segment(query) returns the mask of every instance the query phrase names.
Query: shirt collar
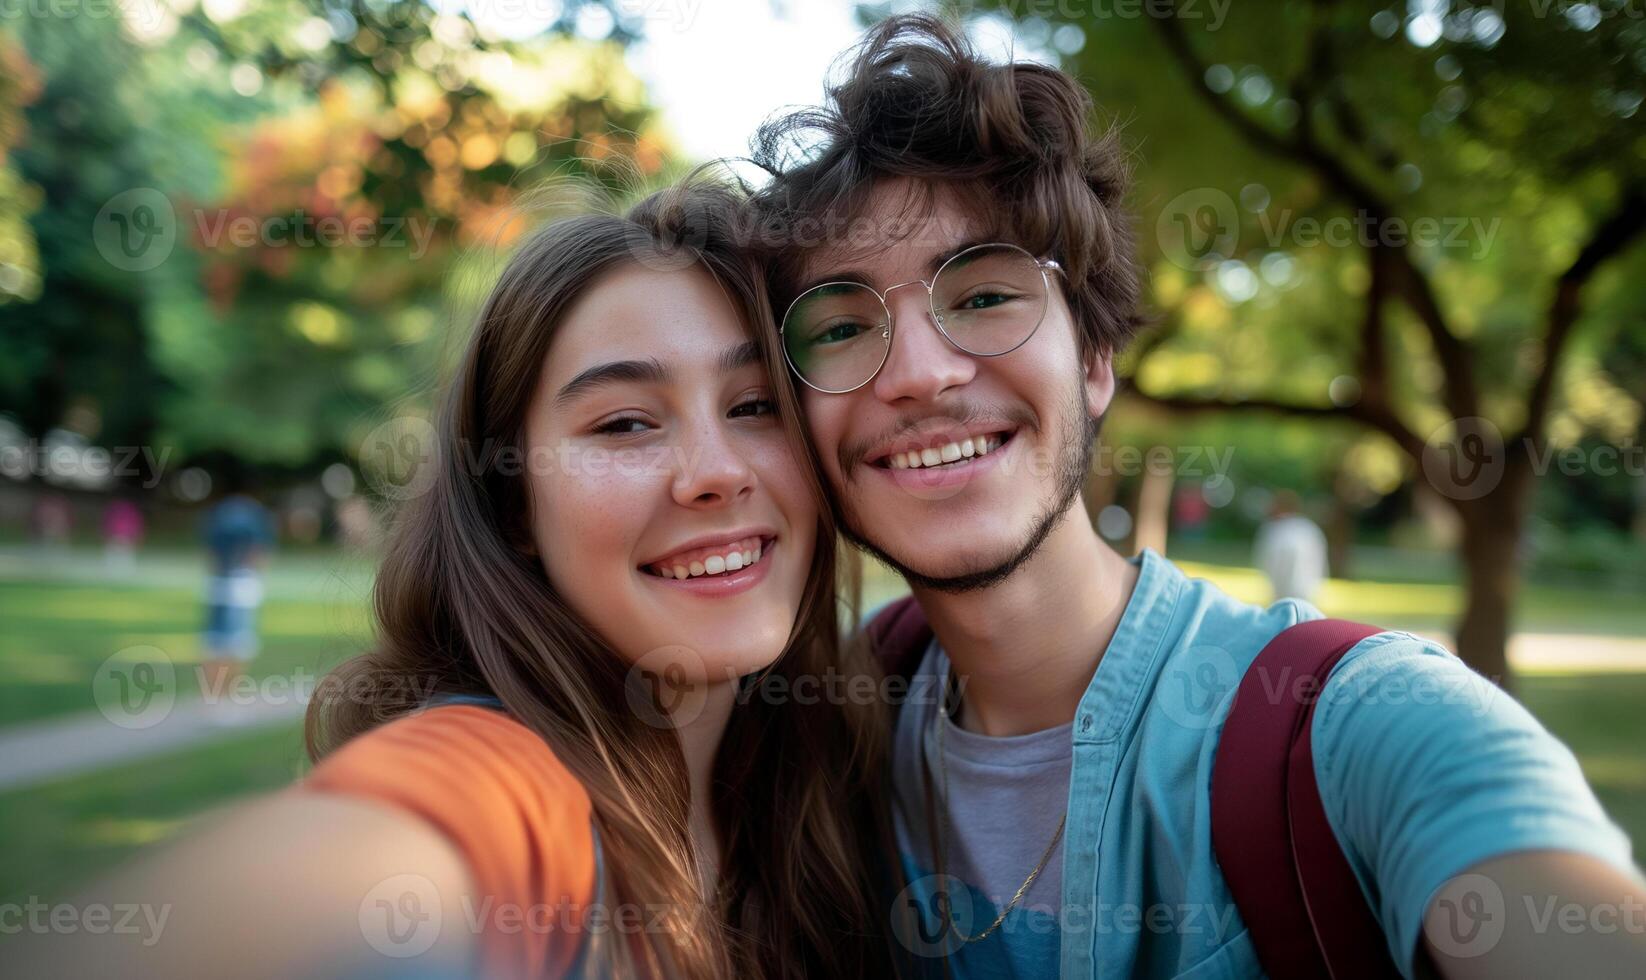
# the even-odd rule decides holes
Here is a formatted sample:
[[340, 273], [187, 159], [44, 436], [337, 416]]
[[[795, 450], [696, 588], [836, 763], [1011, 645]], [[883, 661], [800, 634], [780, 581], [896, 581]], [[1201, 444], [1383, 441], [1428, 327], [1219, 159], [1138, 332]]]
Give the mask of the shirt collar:
[[1080, 702], [1073, 725], [1075, 743], [1104, 743], [1118, 738], [1124, 730], [1156, 661], [1170, 645], [1170, 627], [1187, 578], [1153, 548], [1146, 548], [1130, 561], [1139, 567], [1139, 576], [1117, 627]]

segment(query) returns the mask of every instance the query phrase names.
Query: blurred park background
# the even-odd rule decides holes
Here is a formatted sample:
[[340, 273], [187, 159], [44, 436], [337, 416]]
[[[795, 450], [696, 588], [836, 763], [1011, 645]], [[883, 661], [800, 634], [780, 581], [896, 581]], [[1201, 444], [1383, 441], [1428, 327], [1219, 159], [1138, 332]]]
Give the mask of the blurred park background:
[[[215, 805], [288, 782], [303, 770], [299, 715], [316, 678], [372, 640], [367, 601], [381, 526], [415, 480], [416, 424], [500, 250], [526, 225], [521, 208], [546, 181], [570, 177], [618, 195], [656, 185], [709, 157], [738, 154], [765, 112], [822, 97], [824, 69], [866, 23], [908, 6], [752, 0], [0, 0], [0, 848], [0, 903], [53, 898]], [[1121, 364], [1127, 387], [1107, 420], [1087, 494], [1100, 531], [1126, 553], [1152, 546], [1243, 598], [1267, 602], [1270, 584], [1253, 566], [1253, 537], [1285, 493], [1325, 532], [1331, 575], [1315, 599], [1327, 613], [1435, 635], [1513, 691], [1574, 750], [1613, 817], [1646, 843], [1646, 10], [1638, 0], [1336, 3], [1283, 0], [1020, 0], [959, 11], [986, 50], [1059, 64], [1081, 78], [1136, 152], [1136, 233], [1148, 283], [1149, 329]], [[198, 712], [204, 509], [243, 481], [278, 525], [244, 717], [227, 726]], [[868, 600], [888, 598], [898, 585], [871, 569]]]

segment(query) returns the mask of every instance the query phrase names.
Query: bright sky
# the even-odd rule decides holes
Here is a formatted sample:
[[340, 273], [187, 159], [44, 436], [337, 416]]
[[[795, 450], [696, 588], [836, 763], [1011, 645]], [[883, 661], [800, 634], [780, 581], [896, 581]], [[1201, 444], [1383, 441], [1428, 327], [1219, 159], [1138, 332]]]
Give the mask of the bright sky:
[[645, 39], [630, 49], [629, 64], [647, 83], [649, 92], [687, 157], [694, 159], [747, 155], [749, 138], [765, 116], [785, 105], [817, 104], [823, 96], [823, 79], [832, 60], [856, 41], [860, 33], [851, 4], [840, 0], [663, 0], [648, 7]]
[[[620, 8], [644, 14], [645, 40], [630, 49], [629, 64], [647, 84], [650, 95], [688, 158], [699, 160], [748, 154], [748, 140], [761, 121], [781, 106], [815, 105], [823, 98], [823, 80], [834, 59], [862, 35], [850, 0], [615, 0]], [[997, 22], [974, 27], [973, 38], [985, 52], [1000, 57], [1010, 45], [1009, 31]]]
[[[852, 0], [611, 0], [611, 7], [644, 36], [627, 51], [628, 64], [647, 85], [649, 95], [687, 158], [698, 161], [748, 155], [750, 137], [761, 122], [779, 108], [818, 104], [823, 96], [823, 81], [833, 61], [862, 37]], [[537, 36], [562, 15], [564, 0], [427, 0], [435, 9], [451, 13], [465, 10], [485, 35], [516, 40]], [[1015, 35], [1012, 23], [996, 14], [970, 20], [967, 33], [986, 56], [996, 60], [1016, 58], [1052, 60], [1048, 43], [1066, 53], [1077, 50], [1084, 37], [1077, 27], [1060, 28], [1075, 38], [1053, 37], [1046, 22], [1028, 19], [1039, 26], [1026, 37]], [[580, 9], [575, 28], [586, 37], [606, 37], [613, 25], [612, 13], [602, 6], [588, 5]], [[931, 7], [922, 0], [893, 0], [892, 9], [901, 13]], [[244, 0], [201, 0], [209, 6], [238, 3]]]

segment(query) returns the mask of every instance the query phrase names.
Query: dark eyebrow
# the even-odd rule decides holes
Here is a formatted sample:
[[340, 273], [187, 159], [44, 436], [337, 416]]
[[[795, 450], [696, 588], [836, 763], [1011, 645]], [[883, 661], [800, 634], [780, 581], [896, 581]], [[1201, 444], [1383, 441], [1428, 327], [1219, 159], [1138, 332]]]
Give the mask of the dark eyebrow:
[[[662, 384], [670, 378], [670, 371], [654, 357], [643, 360], [628, 360], [605, 363], [586, 369], [561, 388], [555, 398], [555, 404], [559, 405], [606, 385], [621, 383], [639, 383]], [[759, 361], [759, 348], [753, 340], [724, 349], [716, 363], [720, 372], [729, 373]]]
[[609, 362], [586, 369], [561, 388], [555, 398], [555, 404], [559, 405], [603, 386], [624, 382], [652, 383], [657, 384], [667, 380], [669, 373], [665, 367], [655, 359]]
[[[817, 286], [835, 282], [851, 282], [873, 287], [871, 277], [865, 272], [858, 269], [848, 269], [827, 274], [812, 279], [793, 293], [797, 297]], [[943, 251], [934, 254], [929, 258], [923, 271], [923, 277], [929, 281], [943, 264], [956, 255], [978, 245], [991, 243], [992, 239], [969, 239]]]
[[759, 361], [759, 346], [751, 340], [726, 349], [720, 356], [718, 366], [721, 373], [730, 373]]
[[928, 263], [925, 274], [928, 279], [935, 275], [940, 267], [955, 256], [969, 249], [985, 244], [991, 244], [998, 239], [968, 239], [941, 253], [934, 255]]

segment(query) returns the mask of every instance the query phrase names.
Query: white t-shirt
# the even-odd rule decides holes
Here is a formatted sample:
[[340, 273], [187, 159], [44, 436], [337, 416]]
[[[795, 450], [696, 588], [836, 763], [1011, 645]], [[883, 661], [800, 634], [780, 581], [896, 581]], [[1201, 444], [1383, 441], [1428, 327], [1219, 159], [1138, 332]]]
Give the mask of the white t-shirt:
[[1254, 547], [1255, 563], [1269, 579], [1273, 587], [1275, 599], [1294, 598], [1312, 602], [1327, 573], [1327, 542], [1324, 534], [1314, 522], [1300, 515], [1289, 515], [1268, 521], [1259, 529]]

